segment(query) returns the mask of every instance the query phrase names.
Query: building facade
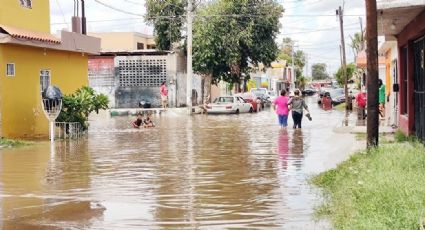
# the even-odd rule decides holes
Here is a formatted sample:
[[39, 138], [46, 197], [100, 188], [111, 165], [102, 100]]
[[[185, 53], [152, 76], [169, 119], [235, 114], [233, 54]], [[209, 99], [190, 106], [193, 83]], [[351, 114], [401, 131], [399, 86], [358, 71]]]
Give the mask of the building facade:
[[146, 50], [152, 50], [156, 49], [154, 37], [155, 36], [143, 34], [135, 32], [106, 32], [104, 33], [90, 33], [89, 35], [96, 37], [101, 39], [101, 48], [103, 52], [125, 51]]
[[425, 6], [424, 2], [420, 0], [402, 1], [391, 0], [378, 4], [378, 25], [383, 25], [377, 28], [379, 35], [385, 36], [386, 41], [396, 41], [398, 53], [397, 64], [397, 74], [395, 83], [393, 88], [397, 93], [398, 117], [399, 129], [407, 135], [415, 135], [420, 139], [425, 141], [425, 62], [424, 54], [425, 50]]
[[100, 43], [99, 39], [69, 32], [62, 31], [60, 37], [54, 37], [50, 33], [49, 1], [36, 1], [2, 0], [0, 7], [0, 136], [10, 138], [44, 138], [48, 136], [48, 120], [43, 113], [41, 91], [51, 84], [59, 87], [64, 94], [72, 94], [76, 89], [88, 84], [87, 69], [88, 54], [98, 53], [100, 49]]

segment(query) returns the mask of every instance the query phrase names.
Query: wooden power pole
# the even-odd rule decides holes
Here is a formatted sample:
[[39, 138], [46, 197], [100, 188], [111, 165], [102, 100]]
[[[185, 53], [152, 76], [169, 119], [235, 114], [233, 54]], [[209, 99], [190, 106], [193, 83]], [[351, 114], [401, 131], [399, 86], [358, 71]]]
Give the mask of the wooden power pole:
[[348, 81], [347, 76], [346, 59], [345, 40], [343, 22], [343, 15], [344, 13], [342, 8], [341, 6], [339, 8], [336, 12], [339, 17], [340, 27], [341, 34], [341, 38], [342, 58], [342, 74], [344, 81], [345, 98], [346, 106], [346, 111], [350, 110], [349, 109], [349, 106], [351, 101], [348, 100]]
[[377, 36], [378, 32], [377, 21], [377, 4], [376, 0], [365, 0], [366, 4], [366, 18], [367, 22], [366, 26], [367, 60], [367, 148], [369, 149], [378, 146], [379, 138], [379, 115], [378, 100], [379, 92], [378, 81], [379, 77], [378, 54], [378, 43]]

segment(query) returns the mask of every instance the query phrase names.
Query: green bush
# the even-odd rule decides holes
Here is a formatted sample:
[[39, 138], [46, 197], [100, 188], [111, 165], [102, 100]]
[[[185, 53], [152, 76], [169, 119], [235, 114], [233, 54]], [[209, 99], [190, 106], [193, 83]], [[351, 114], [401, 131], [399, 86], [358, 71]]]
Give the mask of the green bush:
[[79, 122], [85, 131], [88, 127], [88, 118], [90, 113], [94, 112], [98, 113], [101, 109], [102, 110], [108, 109], [109, 100], [107, 96], [103, 94], [98, 94], [90, 87], [84, 86], [71, 95], [64, 95], [62, 105], [62, 110], [57, 120], [59, 122]]

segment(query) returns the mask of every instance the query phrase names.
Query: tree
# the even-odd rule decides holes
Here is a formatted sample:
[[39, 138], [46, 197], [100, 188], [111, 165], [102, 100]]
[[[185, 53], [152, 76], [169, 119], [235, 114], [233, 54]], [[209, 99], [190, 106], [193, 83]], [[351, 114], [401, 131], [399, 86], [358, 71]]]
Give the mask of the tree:
[[57, 119], [58, 122], [79, 122], [85, 131], [88, 127], [88, 117], [90, 113], [94, 112], [98, 113], [100, 109], [101, 110], [108, 109], [109, 100], [107, 96], [103, 94], [97, 94], [91, 87], [84, 86], [71, 95], [65, 95], [62, 100], [62, 109], [60, 114]]
[[[356, 65], [353, 63], [351, 63], [347, 65], [347, 76], [347, 80], [350, 80], [353, 76], [356, 70]], [[345, 84], [345, 80], [343, 76], [343, 71], [342, 67], [340, 67], [335, 75], [335, 76], [337, 80], [340, 85], [344, 85]]]
[[278, 48], [275, 39], [279, 31], [279, 19], [283, 13], [283, 9], [281, 5], [272, 0], [246, 0], [242, 1], [224, 0], [219, 0], [206, 5], [198, 11], [198, 18], [204, 19], [195, 21], [194, 28], [193, 51], [193, 69], [204, 77], [204, 101], [210, 99], [210, 83], [222, 80], [232, 83], [240, 83], [242, 79], [247, 81], [253, 66], [256, 66], [261, 63], [268, 67], [277, 58], [278, 52]]
[[178, 42], [182, 40], [181, 30], [184, 22], [185, 7], [187, 4], [187, 0], [164, 0], [160, 1], [156, 0], [146, 0], [145, 4], [147, 11], [145, 19], [149, 24], [154, 26], [155, 36], [155, 41], [157, 49], [162, 50], [169, 50], [173, 47], [170, 46], [175, 42]]
[[327, 67], [328, 66], [324, 63], [317, 63], [312, 66], [312, 78], [316, 80], [323, 80], [329, 78], [329, 76], [326, 69]]
[[363, 37], [361, 33], [359, 32], [357, 33], [355, 33], [354, 36], [350, 36], [351, 41], [350, 46], [352, 48], [354, 56], [354, 58], [356, 58], [359, 51], [363, 50], [364, 44]]
[[[303, 70], [305, 66], [306, 62], [306, 57], [305, 53], [301, 50], [299, 50], [295, 51], [294, 46], [294, 42], [291, 38], [287, 37], [282, 39], [282, 43], [280, 47], [280, 51], [278, 57], [279, 60], [284, 60], [286, 61], [288, 65], [292, 65], [293, 61], [294, 63], [295, 71], [295, 75], [297, 79], [303, 76]], [[294, 52], [294, 60], [292, 60], [292, 52]]]
[[308, 79], [306, 77], [302, 76], [300, 77], [298, 77], [297, 80], [297, 87], [302, 90], [304, 90], [306, 85], [307, 85], [308, 81]]

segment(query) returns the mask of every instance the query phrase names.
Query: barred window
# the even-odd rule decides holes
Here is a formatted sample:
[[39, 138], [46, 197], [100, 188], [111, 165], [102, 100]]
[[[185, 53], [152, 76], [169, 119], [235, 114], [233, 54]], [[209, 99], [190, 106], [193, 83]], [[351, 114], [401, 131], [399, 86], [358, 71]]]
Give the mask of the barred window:
[[20, 0], [21, 7], [22, 6], [28, 8], [32, 8], [32, 0]]
[[41, 93], [45, 92], [45, 91], [51, 83], [51, 79], [50, 70], [40, 70], [40, 87]]
[[161, 83], [167, 79], [166, 63], [166, 59], [165, 58], [161, 59], [139, 60], [119, 60], [119, 80], [120, 86], [138, 86], [153, 87], [160, 86]]
[[7, 63], [6, 66], [6, 76], [13, 77], [15, 76], [15, 64], [13, 63]]

